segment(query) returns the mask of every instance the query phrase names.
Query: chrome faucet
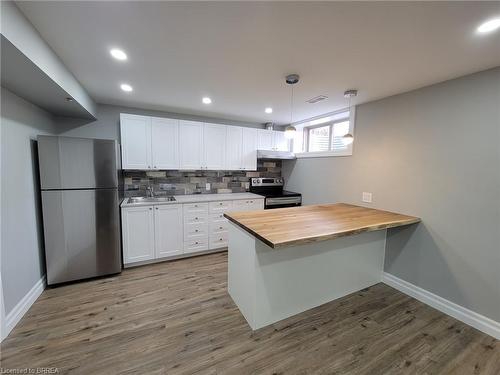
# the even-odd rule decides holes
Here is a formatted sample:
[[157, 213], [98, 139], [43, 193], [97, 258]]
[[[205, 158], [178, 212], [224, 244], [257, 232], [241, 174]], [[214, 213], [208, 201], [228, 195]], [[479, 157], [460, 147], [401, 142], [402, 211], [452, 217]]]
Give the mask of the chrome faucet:
[[146, 191], [148, 196], [152, 198], [154, 197], [154, 192], [153, 187], [149, 185], [149, 186], [146, 187]]

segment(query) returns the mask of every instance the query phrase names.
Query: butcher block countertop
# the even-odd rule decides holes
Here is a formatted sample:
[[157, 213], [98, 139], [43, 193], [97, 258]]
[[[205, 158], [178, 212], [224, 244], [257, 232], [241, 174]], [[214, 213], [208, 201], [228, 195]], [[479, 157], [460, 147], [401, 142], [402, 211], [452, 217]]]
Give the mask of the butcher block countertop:
[[277, 209], [243, 212], [226, 212], [225, 217], [272, 248], [281, 248], [334, 239], [340, 237], [412, 224], [420, 222], [420, 218], [390, 212], [342, 203], [314, 205]]

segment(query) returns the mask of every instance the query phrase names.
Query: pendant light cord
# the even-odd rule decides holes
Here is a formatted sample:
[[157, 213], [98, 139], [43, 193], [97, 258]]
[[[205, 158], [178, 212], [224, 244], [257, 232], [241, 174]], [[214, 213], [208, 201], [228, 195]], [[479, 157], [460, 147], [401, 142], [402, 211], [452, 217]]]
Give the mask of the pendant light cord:
[[293, 83], [291, 86], [291, 98], [290, 115], [290, 125], [292, 125], [293, 121], [293, 100], [294, 96]]

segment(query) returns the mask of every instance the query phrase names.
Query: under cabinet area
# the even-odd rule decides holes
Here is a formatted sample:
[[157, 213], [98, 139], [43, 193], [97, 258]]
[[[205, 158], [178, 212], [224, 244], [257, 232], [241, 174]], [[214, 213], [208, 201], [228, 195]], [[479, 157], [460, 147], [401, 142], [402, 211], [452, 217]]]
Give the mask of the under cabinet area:
[[269, 150], [288, 151], [291, 143], [284, 137], [284, 132], [278, 131], [174, 119], [126, 114], [120, 114], [122, 168], [126, 170], [241, 170], [253, 171], [257, 169], [257, 150]]
[[181, 203], [132, 206], [122, 207], [122, 222], [123, 260], [125, 267], [128, 267], [158, 260], [187, 256], [227, 247], [228, 242], [228, 222], [223, 213], [230, 211], [241, 211], [260, 210], [264, 209], [264, 198], [249, 198], [251, 199], [220, 200], [205, 202]]

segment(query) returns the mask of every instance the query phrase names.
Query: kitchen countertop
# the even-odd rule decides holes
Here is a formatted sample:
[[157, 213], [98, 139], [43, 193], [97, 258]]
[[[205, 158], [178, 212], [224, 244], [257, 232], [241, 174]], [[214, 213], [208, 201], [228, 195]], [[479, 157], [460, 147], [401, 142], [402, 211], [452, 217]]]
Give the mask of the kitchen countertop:
[[334, 239], [340, 237], [401, 226], [420, 222], [420, 218], [390, 212], [342, 203], [333, 204], [315, 205], [259, 211], [225, 213], [225, 217], [272, 248], [281, 248]]
[[136, 203], [127, 203], [129, 198], [124, 198], [124, 199], [120, 206], [123, 208], [128, 207], [148, 206], [155, 205], [169, 205], [173, 204], [194, 203], [217, 201], [234, 200], [257, 199], [264, 199], [264, 196], [259, 195], [251, 193], [226, 193], [222, 194], [203, 194], [181, 195], [175, 195], [175, 201], [144, 202]]

